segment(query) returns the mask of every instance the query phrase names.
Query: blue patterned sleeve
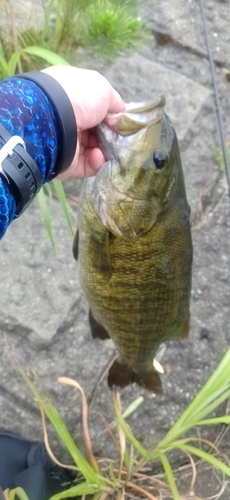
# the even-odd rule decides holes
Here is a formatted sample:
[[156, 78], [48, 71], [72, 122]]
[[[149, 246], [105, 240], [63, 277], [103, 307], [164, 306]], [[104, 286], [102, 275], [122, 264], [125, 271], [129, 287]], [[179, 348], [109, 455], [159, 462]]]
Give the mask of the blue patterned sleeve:
[[[41, 88], [32, 81], [18, 77], [16, 77], [0, 82], [0, 122], [8, 131], [12, 135], [19, 135], [24, 139], [28, 152], [37, 164], [41, 174], [43, 183], [48, 181], [55, 168], [56, 163], [60, 149], [62, 146], [61, 134], [57, 115], [53, 105]], [[0, 177], [0, 237], [1, 239], [10, 223], [14, 219], [16, 207], [15, 201], [4, 179]]]

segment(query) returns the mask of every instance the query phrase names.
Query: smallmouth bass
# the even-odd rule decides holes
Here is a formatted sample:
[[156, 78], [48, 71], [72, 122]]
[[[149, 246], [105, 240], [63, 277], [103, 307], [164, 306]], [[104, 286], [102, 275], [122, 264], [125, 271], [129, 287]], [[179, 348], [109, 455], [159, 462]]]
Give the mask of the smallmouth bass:
[[112, 338], [119, 355], [109, 372], [108, 381], [110, 388], [114, 385], [122, 387], [134, 382], [156, 394], [162, 391], [160, 378], [153, 366], [154, 355], [161, 343], [170, 339], [186, 337], [189, 330], [189, 305], [191, 286], [192, 247], [189, 218], [190, 210], [187, 201], [177, 138], [168, 116], [164, 112], [165, 97], [161, 96], [152, 102], [127, 105], [126, 111], [118, 115], [107, 115], [106, 119], [97, 129], [101, 148], [107, 161], [94, 177], [85, 180], [82, 188], [79, 206], [78, 229], [74, 240], [73, 253], [79, 264], [79, 274], [82, 287], [90, 306], [89, 320], [93, 338]]

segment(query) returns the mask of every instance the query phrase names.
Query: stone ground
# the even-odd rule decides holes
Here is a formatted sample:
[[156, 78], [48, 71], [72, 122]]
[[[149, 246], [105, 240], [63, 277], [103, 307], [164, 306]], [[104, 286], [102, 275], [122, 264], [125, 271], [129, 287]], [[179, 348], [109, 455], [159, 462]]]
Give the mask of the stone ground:
[[[128, 387], [121, 393], [124, 408], [139, 395], [143, 395], [145, 401], [128, 420], [136, 436], [147, 446], [156, 444], [179, 416], [218, 364], [230, 344], [230, 321], [229, 317], [230, 295], [230, 218], [226, 179], [215, 159], [215, 149], [220, 143], [212, 86], [204, 38], [199, 2], [178, 0], [151, 1], [143, 4], [142, 14], [147, 18], [153, 33], [152, 41], [140, 52], [104, 65], [88, 57], [82, 65], [99, 69], [120, 92], [126, 101], [148, 99], [162, 92], [166, 98], [166, 110], [175, 125], [179, 139], [189, 202], [191, 206], [194, 253], [193, 278], [191, 305], [191, 327], [189, 337], [182, 342], [169, 342], [162, 361], [165, 371], [162, 380], [164, 391], [163, 397], [154, 397], [137, 387]], [[88, 307], [78, 281], [77, 265], [72, 256], [72, 239], [55, 199], [50, 206], [57, 245], [58, 257], [54, 258], [39, 212], [36, 201], [17, 222], [13, 223], [1, 245], [0, 321], [1, 333], [0, 338], [2, 357], [0, 367], [0, 426], [30, 438], [42, 438], [40, 415], [30, 393], [17, 371], [12, 355], [28, 373], [31, 367], [36, 371], [79, 445], [83, 448], [80, 415], [80, 397], [71, 389], [57, 384], [57, 376], [64, 375], [73, 377], [81, 383], [90, 402], [100, 376], [115, 352], [111, 341], [92, 341], [87, 320]], [[205, 7], [217, 78], [226, 137], [230, 139], [230, 50], [230, 0], [206, 0]], [[117, 453], [104, 425], [100, 413], [111, 423], [113, 416], [111, 394], [105, 379], [100, 386], [90, 413], [90, 427], [95, 453], [105, 457], [115, 457]], [[200, 467], [195, 488], [196, 495], [212, 498], [225, 488], [218, 498], [225, 500], [229, 499], [228, 479], [215, 471]], [[172, 455], [172, 463], [178, 470], [178, 481], [182, 492], [188, 488], [191, 472], [186, 466], [188, 457]], [[67, 195], [77, 202], [81, 182], [76, 180], [66, 182]], [[230, 437], [227, 433], [221, 443], [221, 448], [230, 462]], [[206, 438], [215, 440], [221, 429], [207, 429], [201, 433]], [[64, 457], [52, 429], [51, 440], [60, 459]], [[73, 211], [73, 219], [76, 226], [77, 212]]]

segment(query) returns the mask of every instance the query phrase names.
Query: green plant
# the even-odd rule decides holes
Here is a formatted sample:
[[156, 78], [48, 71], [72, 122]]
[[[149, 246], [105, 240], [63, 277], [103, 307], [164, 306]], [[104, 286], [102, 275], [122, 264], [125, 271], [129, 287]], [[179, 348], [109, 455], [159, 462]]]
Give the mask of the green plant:
[[57, 255], [56, 249], [55, 240], [52, 229], [52, 224], [46, 199], [47, 194], [51, 199], [55, 194], [58, 199], [64, 215], [69, 228], [72, 235], [74, 234], [74, 230], [72, 225], [71, 218], [69, 212], [67, 201], [62, 182], [57, 180], [53, 180], [50, 184], [45, 184], [43, 188], [39, 192], [37, 196], [38, 201], [42, 217], [52, 246], [54, 254]]
[[[224, 462], [212, 454], [217, 451], [216, 446], [207, 440], [191, 436], [181, 438], [196, 427], [224, 424], [230, 425], [230, 415], [206, 418], [211, 413], [230, 397], [230, 348], [215, 371], [185, 411], [157, 446], [153, 449], [147, 449], [137, 440], [127, 423], [124, 416], [130, 413], [130, 409], [122, 414], [120, 395], [117, 391], [113, 393], [114, 408], [119, 437], [120, 459], [119, 464], [111, 465], [103, 470], [94, 456], [88, 428], [88, 407], [85, 395], [83, 390], [77, 381], [64, 377], [58, 379], [60, 383], [70, 385], [80, 390], [82, 401], [82, 423], [85, 446], [88, 457], [88, 462], [84, 457], [73, 440], [60, 416], [47, 395], [42, 396], [31, 381], [19, 367], [19, 369], [24, 379], [30, 388], [41, 410], [44, 433], [44, 438], [47, 449], [51, 456], [55, 461], [49, 444], [45, 422], [45, 416], [49, 419], [72, 458], [74, 465], [66, 466], [76, 471], [77, 484], [64, 492], [53, 496], [50, 500], [59, 500], [66, 498], [88, 495], [94, 500], [104, 500], [112, 496], [117, 499], [125, 499], [125, 490], [134, 492], [152, 500], [158, 500], [149, 487], [154, 484], [158, 489], [165, 488], [170, 491], [173, 499], [178, 500], [182, 499], [178, 491], [176, 482], [168, 456], [169, 452], [176, 449], [180, 450], [190, 457], [191, 464], [195, 469], [195, 464], [192, 456], [197, 457], [230, 476], [230, 467]], [[152, 476], [148, 476], [142, 471], [142, 467], [148, 463], [153, 470], [153, 460], [161, 460], [168, 484]], [[141, 486], [136, 482], [138, 478], [142, 480]], [[204, 446], [208, 446], [209, 451], [203, 450]], [[202, 500], [197, 497], [193, 496], [194, 500]], [[133, 452], [129, 452], [130, 445]], [[110, 426], [110, 434], [112, 430]]]
[[58, 55], [46, 49], [35, 46], [29, 46], [23, 49], [17, 51], [12, 54], [8, 60], [6, 56], [2, 45], [0, 41], [0, 78], [8, 78], [16, 73], [17, 66], [23, 55], [35, 56], [52, 65], [65, 64], [69, 64], [65, 60]]
[[110, 0], [99, 0], [96, 2], [92, 2], [85, 10], [81, 20], [80, 39], [80, 43], [85, 46], [91, 48], [93, 42], [93, 50], [106, 57], [110, 57], [116, 55], [123, 54], [129, 50], [133, 50], [141, 44], [148, 37], [149, 33], [140, 18], [133, 16], [128, 5], [131, 2], [113, 2]]
[[[70, 62], [76, 63], [77, 57], [76, 48], [80, 47], [99, 56], [108, 57], [114, 57], [131, 49], [135, 49], [148, 40], [150, 31], [142, 20], [134, 13], [141, 0], [126, 0], [122, 1], [108, 0], [81, 1], [75, 0], [50, 0], [44, 11], [42, 23], [35, 17], [32, 27], [26, 29], [25, 25], [19, 32], [15, 27], [16, 12], [20, 11], [20, 6], [14, 7], [13, 2], [4, 1], [0, 8], [7, 13], [8, 29], [3, 30], [0, 40], [7, 60], [11, 59], [12, 54], [28, 47], [34, 46], [49, 50], [61, 55]], [[19, 71], [33, 67], [41, 68], [41, 63], [38, 54], [25, 52], [21, 53], [17, 62]]]
[[18, 487], [6, 493], [5, 496], [6, 500], [29, 500], [28, 497], [25, 492], [21, 487]]

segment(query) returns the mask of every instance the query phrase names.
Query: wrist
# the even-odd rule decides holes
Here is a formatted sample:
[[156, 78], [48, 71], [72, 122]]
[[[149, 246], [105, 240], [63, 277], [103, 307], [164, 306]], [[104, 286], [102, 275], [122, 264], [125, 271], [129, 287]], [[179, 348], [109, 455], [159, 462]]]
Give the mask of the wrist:
[[70, 100], [62, 86], [57, 81], [57, 80], [50, 75], [44, 72], [35, 71], [33, 72], [24, 73], [21, 78], [30, 80], [40, 87], [49, 99], [55, 108], [61, 135], [61, 146], [54, 170], [51, 175], [49, 180], [66, 171], [72, 163], [76, 154], [77, 138], [77, 126], [74, 111]]
[[38, 167], [26, 150], [25, 144], [21, 137], [16, 135], [12, 136], [1, 123], [0, 125], [0, 177], [6, 184], [15, 202], [15, 211], [14, 218], [19, 217], [33, 200], [42, 185], [41, 175]]

